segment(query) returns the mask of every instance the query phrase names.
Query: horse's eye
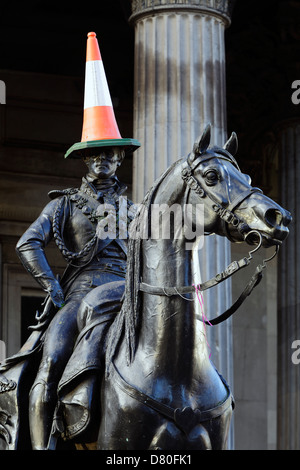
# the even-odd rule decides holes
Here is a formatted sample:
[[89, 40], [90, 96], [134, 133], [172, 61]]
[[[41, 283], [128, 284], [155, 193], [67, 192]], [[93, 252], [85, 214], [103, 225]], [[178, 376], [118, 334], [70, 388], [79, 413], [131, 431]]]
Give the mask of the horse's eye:
[[206, 172], [204, 176], [205, 176], [207, 186], [208, 185], [213, 185], [217, 183], [219, 179], [219, 177], [217, 172], [213, 170], [210, 170]]

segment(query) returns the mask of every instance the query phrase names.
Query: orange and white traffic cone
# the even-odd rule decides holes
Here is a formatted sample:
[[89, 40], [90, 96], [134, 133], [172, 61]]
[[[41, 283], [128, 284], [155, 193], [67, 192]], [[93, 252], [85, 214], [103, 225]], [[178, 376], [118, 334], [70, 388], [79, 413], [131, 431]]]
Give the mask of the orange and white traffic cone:
[[85, 86], [84, 101], [84, 109], [83, 126], [81, 142], [75, 144], [65, 153], [65, 158], [80, 158], [88, 154], [96, 153], [98, 147], [122, 146], [126, 152], [131, 152], [137, 149], [141, 144], [134, 139], [122, 139], [116, 120], [102, 59], [95, 32], [88, 33], [86, 58]]

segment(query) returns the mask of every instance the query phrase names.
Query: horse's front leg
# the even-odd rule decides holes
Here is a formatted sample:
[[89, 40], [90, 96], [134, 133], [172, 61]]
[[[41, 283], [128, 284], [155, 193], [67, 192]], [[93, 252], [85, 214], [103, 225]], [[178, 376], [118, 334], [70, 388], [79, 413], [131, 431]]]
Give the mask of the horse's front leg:
[[153, 419], [154, 412], [149, 409], [128, 395], [115, 384], [108, 379], [104, 381], [102, 392], [102, 416], [98, 438], [98, 450], [147, 450], [152, 439], [152, 429], [157, 426], [155, 422], [157, 418]]

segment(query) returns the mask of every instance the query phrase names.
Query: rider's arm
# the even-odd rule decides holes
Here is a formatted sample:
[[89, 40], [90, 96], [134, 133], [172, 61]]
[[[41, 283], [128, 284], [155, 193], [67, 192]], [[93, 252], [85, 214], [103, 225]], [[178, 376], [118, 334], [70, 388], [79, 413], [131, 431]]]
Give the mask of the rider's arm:
[[64, 299], [63, 292], [59, 283], [55, 277], [49, 264], [44, 249], [53, 237], [52, 222], [57, 200], [53, 200], [44, 209], [40, 215], [36, 220], [21, 237], [16, 246], [16, 251], [22, 263], [27, 271], [33, 276], [43, 289], [45, 291], [50, 294], [52, 300], [56, 306], [61, 307]]

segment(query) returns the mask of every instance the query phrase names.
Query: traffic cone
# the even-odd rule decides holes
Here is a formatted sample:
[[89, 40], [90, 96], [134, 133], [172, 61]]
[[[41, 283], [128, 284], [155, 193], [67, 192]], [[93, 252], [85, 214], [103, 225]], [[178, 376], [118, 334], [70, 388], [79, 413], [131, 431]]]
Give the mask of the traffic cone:
[[97, 39], [94, 32], [88, 33], [86, 59], [83, 126], [81, 142], [75, 144], [65, 153], [65, 158], [81, 158], [89, 154], [95, 154], [98, 148], [103, 147], [122, 146], [126, 153], [132, 152], [140, 146], [140, 143], [134, 139], [126, 139], [122, 138], [116, 121], [113, 107], [105, 72]]

